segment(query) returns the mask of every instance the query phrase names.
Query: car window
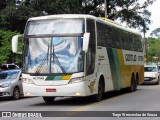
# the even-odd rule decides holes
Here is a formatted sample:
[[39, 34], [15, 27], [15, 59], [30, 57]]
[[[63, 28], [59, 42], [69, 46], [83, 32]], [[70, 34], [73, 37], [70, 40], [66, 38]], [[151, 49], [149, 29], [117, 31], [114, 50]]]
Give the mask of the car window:
[[2, 70], [8, 70], [7, 66], [6, 65], [2, 65]]
[[18, 69], [19, 67], [18, 66], [13, 64], [14, 65], [8, 64], [2, 65], [2, 68], [0, 69], [5, 70]]
[[8, 79], [16, 79], [18, 76], [19, 72], [17, 71], [13, 71], [15, 72], [9, 72], [7, 78]]
[[18, 77], [19, 71], [7, 71], [9, 72], [4, 72], [0, 73], [0, 79], [16, 79]]
[[145, 67], [144, 70], [146, 72], [157, 72], [157, 68], [155, 67]]
[[7, 73], [5, 73], [1, 72], [0, 75], [0, 79], [6, 79], [7, 77]]
[[8, 69], [15, 69], [16, 68], [15, 65], [10, 65], [9, 64]]

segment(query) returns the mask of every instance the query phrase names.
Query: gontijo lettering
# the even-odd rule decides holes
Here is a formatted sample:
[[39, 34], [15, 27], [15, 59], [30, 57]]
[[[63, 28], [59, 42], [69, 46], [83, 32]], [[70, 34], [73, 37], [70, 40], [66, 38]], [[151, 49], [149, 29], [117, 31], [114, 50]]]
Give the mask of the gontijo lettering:
[[[137, 57], [137, 55], [133, 55], [133, 54], [125, 54], [125, 61], [134, 61], [135, 63], [136, 61], [143, 61], [143, 56], [139, 56]], [[138, 59], [137, 59], [138, 58]]]
[[128, 61], [137, 61], [137, 56], [132, 54], [126, 54], [125, 56], [125, 60]]

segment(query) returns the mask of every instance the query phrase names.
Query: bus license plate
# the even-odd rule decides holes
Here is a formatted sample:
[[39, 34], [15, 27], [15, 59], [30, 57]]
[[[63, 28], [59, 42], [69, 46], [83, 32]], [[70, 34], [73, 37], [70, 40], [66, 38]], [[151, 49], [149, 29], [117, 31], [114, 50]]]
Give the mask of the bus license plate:
[[46, 92], [56, 92], [56, 89], [48, 88], [47, 87]]

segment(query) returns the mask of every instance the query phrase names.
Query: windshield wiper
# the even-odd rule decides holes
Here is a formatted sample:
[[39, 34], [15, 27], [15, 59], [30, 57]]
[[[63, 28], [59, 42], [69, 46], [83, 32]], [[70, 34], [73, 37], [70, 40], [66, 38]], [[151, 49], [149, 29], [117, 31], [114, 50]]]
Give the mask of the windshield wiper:
[[59, 66], [61, 69], [63, 73], [66, 73], [64, 69], [59, 60], [55, 54], [54, 52], [53, 54], [53, 61], [55, 59], [59, 65]]
[[53, 52], [52, 50], [53, 54], [53, 63], [55, 59], [59, 65], [59, 66], [64, 74], [65, 73], [66, 73], [64, 69], [59, 60], [54, 51], [54, 44], [52, 42], [53, 46]]
[[48, 62], [49, 50], [49, 45], [48, 43], [48, 47], [47, 56], [47, 64], [48, 66]]
[[44, 58], [40, 64], [37, 68], [36, 72], [37, 74], [41, 72], [42, 68], [45, 64], [47, 61], [47, 66], [48, 64], [48, 60], [50, 48], [49, 50], [50, 45], [49, 47], [50, 44], [48, 42], [48, 48], [46, 56]]
[[[38, 66], [36, 70], [36, 74], [40, 73], [42, 69], [42, 67], [45, 65], [46, 61], [48, 66], [48, 64], [49, 50], [49, 44], [48, 46], [48, 51], [46, 55], [42, 61]], [[66, 73], [58, 58], [54, 52], [54, 44], [53, 47], [53, 62], [55, 60], [58, 64], [58, 65], [64, 74], [65, 73]], [[50, 69], [51, 69], [51, 68], [50, 67]]]

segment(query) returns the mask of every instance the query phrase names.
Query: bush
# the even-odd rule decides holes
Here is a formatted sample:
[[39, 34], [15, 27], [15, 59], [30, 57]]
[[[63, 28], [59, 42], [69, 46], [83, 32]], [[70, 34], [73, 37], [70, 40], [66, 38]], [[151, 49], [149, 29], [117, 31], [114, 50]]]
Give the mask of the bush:
[[0, 64], [15, 62], [20, 62], [21, 60], [20, 58], [16, 57], [16, 55], [12, 53], [12, 49], [11, 42], [12, 36], [17, 35], [15, 34], [20, 34], [16, 32], [6, 31], [0, 30]]

